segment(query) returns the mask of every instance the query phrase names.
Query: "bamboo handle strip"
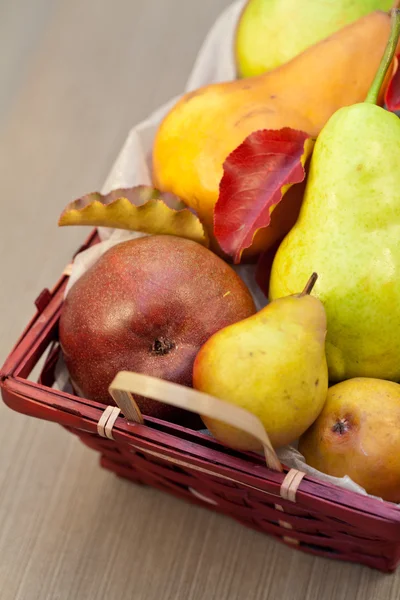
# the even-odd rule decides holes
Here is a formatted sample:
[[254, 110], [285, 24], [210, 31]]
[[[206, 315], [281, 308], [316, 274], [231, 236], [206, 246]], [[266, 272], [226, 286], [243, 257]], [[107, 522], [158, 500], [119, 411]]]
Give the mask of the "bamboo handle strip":
[[[131, 372], [120, 372], [114, 379], [110, 386], [110, 393], [120, 408], [107, 406], [99, 420], [97, 428], [99, 435], [113, 440], [112, 430], [121, 410], [129, 421], [144, 423], [140, 410], [135, 401], [132, 393], [137, 393], [171, 405], [201, 413], [213, 418], [226, 422], [234, 427], [238, 427], [257, 438], [263, 446], [266, 457], [267, 466], [276, 470], [282, 471], [282, 467], [277, 456], [270, 443], [268, 436], [259, 419], [247, 411], [192, 389], [151, 377]], [[283, 481], [280, 488], [280, 497], [295, 503], [297, 490], [306, 473], [295, 469], [290, 469]], [[291, 528], [289, 523], [282, 521], [282, 527]], [[283, 507], [275, 505], [277, 509], [283, 511]], [[269, 464], [275, 456], [273, 464]]]
[[[212, 396], [190, 388], [153, 377], [132, 372], [121, 371], [116, 376], [109, 387], [109, 391], [115, 402], [121, 409], [127, 419], [137, 422], [137, 416], [141, 414], [132, 394], [136, 394], [221, 421], [231, 426], [239, 429], [251, 435], [261, 443], [264, 451], [267, 466], [276, 471], [282, 471], [282, 466], [272, 446], [267, 433], [259, 418], [245, 409], [228, 403]], [[126, 413], [128, 408], [130, 416]]]

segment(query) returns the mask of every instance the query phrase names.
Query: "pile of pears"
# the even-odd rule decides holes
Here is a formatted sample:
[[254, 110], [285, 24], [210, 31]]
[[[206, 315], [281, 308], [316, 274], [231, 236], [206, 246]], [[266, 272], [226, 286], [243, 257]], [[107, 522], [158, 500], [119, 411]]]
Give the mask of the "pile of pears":
[[[67, 297], [60, 322], [60, 342], [75, 390], [100, 402], [109, 402], [109, 384], [118, 371], [130, 369], [197, 389], [216, 398], [248, 410], [259, 418], [275, 449], [296, 443], [309, 465], [336, 477], [348, 475], [372, 494], [400, 503], [400, 204], [400, 119], [383, 108], [385, 92], [396, 67], [394, 59], [400, 36], [400, 8], [388, 11], [396, 0], [248, 0], [240, 17], [235, 34], [235, 56], [238, 76], [235, 80], [208, 85], [184, 95], [161, 121], [155, 136], [152, 154], [152, 183], [163, 197], [173, 194], [189, 207], [211, 250], [189, 240], [177, 240], [178, 225], [169, 234], [136, 239], [111, 249], [75, 285]], [[270, 199], [279, 196], [276, 204], [269, 206], [270, 226], [259, 229], [243, 255], [246, 260], [270, 257], [267, 281], [269, 303], [257, 313], [251, 293], [229, 265], [214, 233], [214, 210], [219, 197], [221, 178], [229, 172], [229, 157], [254, 131], [295, 129], [315, 144], [304, 181], [294, 186], [268, 181], [263, 192]], [[223, 422], [202, 415], [205, 424], [219, 442], [239, 451], [261, 451], [258, 439]], [[164, 409], [144, 398], [138, 401], [147, 415], [169, 418]], [[274, 156], [269, 172], [291, 170], [269, 146], [261, 156]], [[228, 209], [257, 224], [256, 209], [236, 205]], [[244, 178], [240, 194], [232, 184], [230, 197], [244, 195], [257, 184]], [[97, 207], [110, 206], [112, 195], [96, 196]], [[250, 157], [245, 156], [238, 170], [241, 177]], [[119, 228], [123, 219], [120, 213], [114, 220]], [[123, 197], [131, 211], [136, 204]], [[291, 177], [277, 177], [281, 183]]]
[[[196, 388], [249, 410], [260, 417], [275, 449], [299, 440], [299, 449], [311, 466], [336, 477], [348, 475], [370, 493], [394, 502], [400, 502], [400, 384], [400, 288], [400, 119], [377, 104], [383, 82], [392, 63], [400, 33], [400, 9], [391, 11], [391, 32], [379, 67], [365, 100], [335, 110], [319, 133], [312, 157], [305, 193], [298, 220], [279, 246], [272, 265], [269, 290], [270, 303], [259, 312], [214, 334], [201, 348], [194, 365], [194, 384]], [[225, 445], [242, 450], [261, 450], [255, 439], [218, 421], [203, 418], [207, 427]]]
[[[254, 76], [206, 85], [185, 95], [175, 104], [162, 121], [155, 135], [152, 156], [153, 183], [157, 189], [176, 195], [198, 215], [210, 238], [212, 250], [225, 256], [214, 235], [214, 211], [218, 198], [225, 160], [249, 135], [258, 130], [279, 130], [283, 128], [292, 128], [306, 133], [313, 138], [317, 137], [331, 116], [340, 108], [364, 101], [380, 63], [390, 33], [390, 16], [385, 11], [393, 0], [334, 0], [321, 4], [314, 0], [250, 0], [238, 24], [236, 46], [247, 50], [255, 61], [257, 56], [272, 55], [277, 48], [291, 49], [289, 53], [284, 52], [267, 64], [263, 59], [262, 72]], [[303, 186], [294, 186], [284, 192], [284, 196], [272, 213], [270, 226], [259, 230], [244, 255], [249, 259], [270, 248], [283, 239], [295, 222], [303, 195]], [[392, 66], [376, 100], [381, 106], [388, 81], [393, 71]], [[276, 34], [281, 28], [283, 41], [275, 42]], [[246, 30], [251, 29], [241, 42], [241, 28]], [[295, 29], [297, 34], [288, 34], [288, 27]], [[254, 49], [249, 40], [256, 42], [258, 37], [259, 42]], [[263, 51], [258, 47], [262, 37]], [[270, 29], [276, 32], [274, 36], [268, 34]], [[238, 59], [238, 71], [242, 70]]]

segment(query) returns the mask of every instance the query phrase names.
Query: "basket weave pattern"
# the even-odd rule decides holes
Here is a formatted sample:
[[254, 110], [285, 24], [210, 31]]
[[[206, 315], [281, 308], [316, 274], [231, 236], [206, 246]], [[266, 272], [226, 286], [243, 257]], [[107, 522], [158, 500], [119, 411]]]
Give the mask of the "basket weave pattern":
[[[292, 547], [312, 554], [359, 563], [384, 571], [393, 571], [400, 561], [400, 509], [395, 505], [356, 494], [306, 476], [298, 489], [295, 503], [281, 497], [281, 486], [286, 474], [272, 471], [266, 467], [261, 456], [228, 450], [208, 436], [153, 418], [145, 418], [144, 425], [128, 423], [120, 414], [113, 428], [113, 439], [102, 438], [97, 431], [97, 424], [106, 407], [93, 401], [76, 397], [54, 389], [55, 369], [60, 352], [57, 340], [59, 318], [67, 279], [65, 274], [51, 292], [45, 289], [36, 302], [37, 312], [14, 347], [0, 373], [3, 399], [9, 407], [19, 412], [58, 423], [79, 437], [84, 444], [99, 453], [101, 465], [119, 476], [139, 484], [149, 485], [183, 499], [229, 516], [247, 526], [270, 535]], [[45, 352], [46, 360], [38, 383], [28, 380], [29, 375]], [[93, 233], [81, 250], [97, 242], [97, 234]]]

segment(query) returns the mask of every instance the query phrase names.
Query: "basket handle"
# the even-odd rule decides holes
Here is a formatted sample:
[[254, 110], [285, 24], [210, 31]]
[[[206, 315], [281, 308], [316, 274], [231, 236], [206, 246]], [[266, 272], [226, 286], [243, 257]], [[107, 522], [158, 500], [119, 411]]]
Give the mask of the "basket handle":
[[127, 419], [136, 422], [143, 423], [141, 412], [132, 395], [137, 394], [176, 407], [207, 416], [212, 419], [216, 419], [241, 430], [257, 439], [263, 447], [267, 467], [282, 473], [282, 466], [271, 443], [267, 433], [260, 419], [255, 415], [243, 408], [236, 406], [194, 389], [136, 372], [120, 371], [115, 377], [109, 387], [110, 394]]

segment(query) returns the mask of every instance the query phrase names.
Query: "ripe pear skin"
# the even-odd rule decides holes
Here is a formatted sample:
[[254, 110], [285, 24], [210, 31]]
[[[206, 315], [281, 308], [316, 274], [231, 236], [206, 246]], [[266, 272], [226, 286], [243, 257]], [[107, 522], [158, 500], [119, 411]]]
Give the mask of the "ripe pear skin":
[[[183, 96], [162, 121], [156, 133], [153, 149], [153, 184], [162, 191], [174, 193], [196, 212], [207, 230], [215, 251], [220, 249], [213, 235], [214, 208], [219, 195], [219, 186], [223, 173], [223, 164], [228, 155], [242, 143], [252, 132], [262, 129], [276, 130], [286, 127], [297, 129], [316, 137], [332, 114], [340, 107], [363, 101], [373, 80], [389, 36], [390, 19], [387, 13], [376, 11], [342, 29], [322, 42], [310, 48], [278, 69], [258, 77], [208, 85]], [[267, 249], [286, 234], [292, 222], [289, 218], [278, 227], [282, 230], [269, 237], [267, 228], [256, 234], [255, 244], [244, 253], [248, 257]], [[297, 217], [298, 202], [285, 195], [281, 202], [288, 211], [295, 210]], [[274, 225], [274, 211], [270, 221]]]
[[318, 280], [313, 292], [323, 303], [327, 312], [328, 328], [326, 348], [330, 379], [335, 382], [360, 376], [400, 381], [400, 120], [396, 115], [372, 104], [363, 103], [339, 110], [329, 121], [318, 138], [311, 162], [305, 196], [298, 220], [280, 246], [273, 262], [270, 283], [270, 298], [275, 299], [293, 293], [312, 269], [318, 272]]
[[256, 76], [274, 69], [289, 61], [312, 45], [321, 41], [347, 25], [375, 10], [389, 11], [393, 4], [393, 0], [338, 0], [320, 3], [313, 0], [294, 0], [249, 0], [245, 6], [239, 19], [235, 37], [235, 60], [239, 76], [244, 77]]
[[307, 432], [300, 438], [299, 449], [309, 465], [329, 475], [340, 477], [347, 475], [371, 494], [396, 503], [400, 503], [400, 385], [393, 382], [370, 378], [355, 378], [335, 385], [329, 389], [325, 405], [320, 415]]
[[[194, 362], [193, 384], [196, 389], [246, 409], [260, 418], [275, 449], [296, 440], [317, 417], [324, 404], [328, 387], [327, 368], [324, 350], [326, 330], [326, 316], [322, 305], [315, 297], [298, 295], [278, 300], [268, 305], [253, 316], [217, 332], [202, 346]], [[217, 439], [228, 447], [245, 451], [260, 451], [259, 442], [249, 435], [219, 421], [202, 417], [206, 426]]]
[[[200, 347], [211, 335], [220, 329], [255, 313], [254, 301], [247, 287], [231, 267], [213, 253], [199, 244], [183, 238], [165, 235], [155, 235], [139, 238], [118, 244], [107, 250], [91, 268], [73, 285], [64, 302], [60, 322], [60, 341], [65, 361], [74, 387], [81, 395], [106, 404], [113, 403], [107, 388], [120, 370], [135, 371], [188, 386], [192, 385], [193, 362]], [[136, 398], [140, 409], [146, 415], [184, 423], [193, 422], [189, 415], [168, 405], [145, 398]]]

